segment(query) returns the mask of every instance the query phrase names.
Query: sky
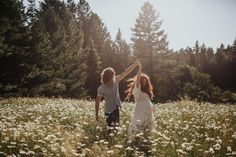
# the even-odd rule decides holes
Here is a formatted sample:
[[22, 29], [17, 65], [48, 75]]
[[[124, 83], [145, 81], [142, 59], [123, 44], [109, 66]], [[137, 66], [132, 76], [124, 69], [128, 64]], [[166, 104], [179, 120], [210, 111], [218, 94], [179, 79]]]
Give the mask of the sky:
[[[160, 17], [163, 21], [162, 27], [167, 35], [169, 43], [169, 47], [174, 50], [178, 50], [181, 48], [185, 48], [188, 46], [193, 46], [197, 39], [201, 45], [203, 43], [207, 46], [209, 46], [215, 49], [220, 46], [221, 42], [225, 45], [232, 44], [236, 36], [236, 0], [148, 0], [160, 14]], [[93, 12], [97, 13], [105, 24], [112, 38], [114, 40], [119, 27], [122, 33], [123, 38], [129, 43], [131, 42], [130, 37], [131, 39], [132, 33], [131, 28], [134, 28], [134, 25], [142, 6], [147, 0], [87, 0]]]

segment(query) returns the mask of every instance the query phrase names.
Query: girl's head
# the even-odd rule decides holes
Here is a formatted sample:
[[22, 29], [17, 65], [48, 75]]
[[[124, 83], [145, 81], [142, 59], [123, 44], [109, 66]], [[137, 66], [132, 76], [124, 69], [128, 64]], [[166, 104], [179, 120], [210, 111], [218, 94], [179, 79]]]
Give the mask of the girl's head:
[[113, 68], [109, 67], [107, 68], [106, 68], [102, 71], [101, 76], [101, 82], [105, 84], [106, 84], [110, 82], [114, 81], [115, 75], [115, 70]]
[[[140, 82], [140, 87], [141, 91], [147, 94], [148, 94], [148, 95], [150, 98], [150, 100], [153, 96], [153, 87], [150, 81], [150, 77], [149, 79], [148, 75], [142, 73], [141, 75]], [[133, 89], [135, 85], [136, 79], [137, 81], [137, 76], [133, 79], [132, 79], [131, 83], [129, 85], [128, 94], [126, 98], [127, 99], [129, 100], [132, 94]]]

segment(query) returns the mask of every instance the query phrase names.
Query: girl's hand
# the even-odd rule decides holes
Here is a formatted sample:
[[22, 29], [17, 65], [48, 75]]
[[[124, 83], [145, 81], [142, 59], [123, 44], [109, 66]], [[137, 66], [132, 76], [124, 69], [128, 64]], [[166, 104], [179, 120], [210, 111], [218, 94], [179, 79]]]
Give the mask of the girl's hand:
[[140, 61], [138, 60], [140, 59], [136, 59], [136, 61], [134, 63], [135, 65], [140, 67], [141, 65]]
[[139, 60], [138, 61], [138, 66], [141, 67], [142, 66]]
[[139, 60], [137, 58], [134, 63], [135, 66], [138, 66], [139, 64]]
[[156, 109], [154, 105], [152, 108], [152, 112], [155, 113]]

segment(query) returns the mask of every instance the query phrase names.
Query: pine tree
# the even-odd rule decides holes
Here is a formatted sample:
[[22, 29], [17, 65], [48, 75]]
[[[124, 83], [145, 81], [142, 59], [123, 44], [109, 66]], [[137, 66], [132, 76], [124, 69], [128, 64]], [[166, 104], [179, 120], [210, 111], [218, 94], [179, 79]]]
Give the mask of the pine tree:
[[108, 66], [114, 66], [114, 50], [112, 47], [112, 43], [111, 38], [104, 24], [101, 20], [99, 16], [91, 11], [89, 4], [84, 0], [80, 0], [77, 6], [77, 18], [78, 16], [79, 27], [83, 30], [84, 34], [84, 42], [83, 46], [84, 48], [88, 46], [89, 44], [92, 39], [94, 43], [94, 47], [97, 51], [98, 55], [100, 58], [102, 63], [102, 67], [104, 68]]
[[[168, 56], [169, 51], [168, 47], [167, 36], [161, 28], [162, 20], [159, 20], [159, 15], [150, 3], [146, 2], [142, 7], [139, 16], [136, 20], [136, 24], [132, 30], [133, 32], [133, 37], [131, 38], [133, 45], [134, 56], [140, 60], [143, 66], [143, 71], [148, 74], [154, 87], [154, 93], [158, 94], [158, 90], [164, 89], [166, 84], [168, 84], [164, 78], [170, 75], [169, 72], [167, 75], [166, 71], [168, 72], [170, 68], [176, 69], [176, 66], [174, 66], [174, 62], [170, 61]], [[161, 98], [157, 94], [156, 97], [154, 96], [155, 99]], [[158, 88], [157, 86], [158, 83]]]
[[153, 68], [155, 64], [155, 58], [158, 54], [159, 53], [163, 53], [168, 52], [168, 43], [166, 40], [167, 37], [163, 30], [161, 30], [162, 21], [160, 20], [159, 19], [159, 14], [156, 14], [156, 10], [153, 7], [149, 2], [146, 2], [142, 7], [139, 16], [136, 20], [136, 22], [135, 27], [131, 30], [133, 31], [133, 35], [132, 39], [133, 43], [134, 55], [141, 60], [145, 72], [150, 75], [153, 80], [154, 69]]
[[[125, 68], [126, 68], [130, 65], [132, 60], [134, 60], [132, 55], [131, 54], [130, 46], [129, 46], [123, 38], [120, 30], [119, 28], [116, 37], [116, 38], [113, 44], [114, 54], [114, 67], [117, 73], [119, 74], [123, 72]], [[127, 83], [126, 78], [127, 78], [128, 80], [129, 76], [124, 79], [125, 80], [121, 82], [119, 86], [120, 86], [120, 95], [122, 99], [126, 97], [126, 93], [125, 92], [127, 89]], [[130, 74], [130, 76], [133, 76], [135, 74]]]
[[32, 27], [33, 34], [32, 41], [33, 53], [32, 58], [34, 65], [31, 72], [28, 77], [31, 81], [27, 82], [37, 81], [36, 86], [31, 87], [31, 92], [33, 95], [37, 94], [49, 96], [68, 96], [79, 97], [86, 94], [86, 90], [84, 89], [84, 85], [86, 78], [86, 66], [83, 62], [84, 58], [83, 57], [84, 49], [82, 48], [83, 40], [83, 33], [78, 29], [76, 20], [73, 14], [70, 9], [68, 9], [65, 3], [58, 0], [44, 0], [46, 1], [41, 3], [39, 11], [36, 16], [37, 20]]
[[115, 56], [115, 63], [116, 67], [115, 67], [117, 72], [120, 73], [127, 67], [128, 67], [130, 63], [132, 58], [131, 59], [132, 55], [131, 57], [131, 51], [129, 46], [126, 42], [122, 37], [122, 34], [119, 28], [118, 30], [114, 44]]
[[199, 55], [200, 49], [199, 42], [197, 41], [196, 40], [195, 45], [194, 49], [193, 49], [196, 56], [195, 59], [196, 57], [196, 65], [195, 65], [198, 69], [199, 71], [200, 67], [200, 59]]
[[27, 43], [28, 39], [27, 32], [27, 27], [25, 26], [26, 20], [26, 16], [24, 12], [24, 7], [22, 2], [17, 0], [13, 0], [9, 1], [4, 0], [0, 2], [0, 59], [0, 76], [1, 80], [0, 87], [0, 95], [24, 95], [28, 91], [22, 87], [21, 83], [27, 70], [25, 63], [28, 55], [27, 50]]
[[88, 89], [88, 94], [94, 99], [97, 93], [97, 89], [100, 84], [100, 74], [102, 69], [101, 68], [101, 62], [96, 50], [94, 47], [94, 43], [93, 40], [91, 40], [89, 45], [88, 46], [85, 50], [85, 57], [84, 57], [86, 65], [87, 65], [87, 71], [86, 71], [88, 76], [86, 80], [85, 85], [86, 89]]

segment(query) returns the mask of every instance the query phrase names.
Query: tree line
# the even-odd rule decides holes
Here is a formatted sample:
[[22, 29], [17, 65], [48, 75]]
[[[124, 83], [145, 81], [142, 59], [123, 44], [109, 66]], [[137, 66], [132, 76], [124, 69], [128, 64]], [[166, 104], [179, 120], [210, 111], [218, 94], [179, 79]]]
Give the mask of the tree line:
[[[162, 21], [159, 14], [149, 2], [144, 3], [140, 11], [135, 24], [132, 30], [131, 44], [129, 44], [122, 38], [122, 32], [118, 30], [115, 40], [112, 40], [108, 30], [98, 15], [92, 11], [89, 5], [85, 0], [80, 0], [77, 4], [72, 0], [63, 1], [57, 0], [46, 0], [39, 2], [39, 6], [36, 7], [35, 0], [28, 0], [28, 5], [24, 6], [23, 2], [19, 0], [1, 0], [0, 6], [0, 96], [4, 97], [19, 96], [25, 96], [34, 97], [38, 96], [55, 97], [86, 98], [95, 98], [99, 84], [100, 86], [100, 74], [103, 68], [109, 67], [113, 67], [119, 74], [137, 58], [140, 60], [143, 66], [143, 71], [149, 75], [154, 87], [154, 101], [158, 102], [162, 102], [178, 100], [184, 97], [201, 101], [218, 102], [236, 102], [236, 98], [234, 94], [236, 87], [236, 40], [230, 45], [225, 46], [222, 44], [215, 52], [211, 47], [207, 47], [196, 40], [195, 47], [189, 47], [174, 51], [168, 47], [168, 42], [167, 35], [162, 27]], [[125, 97], [124, 91], [127, 89], [127, 80], [120, 83], [121, 93], [121, 97]], [[135, 75], [135, 71], [130, 76]]]

